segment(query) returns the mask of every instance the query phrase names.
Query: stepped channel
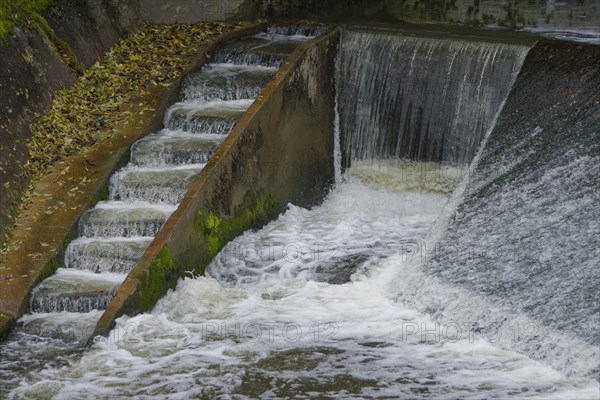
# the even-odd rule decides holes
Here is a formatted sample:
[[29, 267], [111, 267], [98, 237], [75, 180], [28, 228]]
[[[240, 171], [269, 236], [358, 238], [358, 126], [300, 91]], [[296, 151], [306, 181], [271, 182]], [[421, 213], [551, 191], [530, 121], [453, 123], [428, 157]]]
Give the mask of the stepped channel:
[[[241, 116], [250, 106], [276, 72], [287, 56], [299, 45], [312, 37], [299, 35], [286, 35], [270, 31], [225, 44], [218, 52], [213, 61], [183, 78], [179, 99], [165, 112], [164, 129], [146, 136], [133, 144], [129, 164], [114, 173], [110, 180], [108, 199], [100, 202], [81, 216], [78, 228], [79, 237], [69, 244], [64, 257], [64, 265], [52, 276], [41, 282], [31, 293], [30, 313], [21, 318], [16, 329], [4, 350], [11, 344], [22, 343], [35, 347], [34, 343], [50, 347], [40, 355], [51, 363], [55, 353], [66, 346], [73, 351], [88, 339], [102, 313], [129, 272], [136, 264], [171, 214], [175, 211], [195, 176], [200, 172]], [[13, 366], [10, 357], [5, 358], [3, 353], [2, 366], [8, 374], [3, 374], [0, 397], [9, 384], [4, 380], [18, 377], [20, 372], [27, 370], [26, 365]], [[20, 353], [25, 364], [40, 362], [31, 358], [31, 354]]]

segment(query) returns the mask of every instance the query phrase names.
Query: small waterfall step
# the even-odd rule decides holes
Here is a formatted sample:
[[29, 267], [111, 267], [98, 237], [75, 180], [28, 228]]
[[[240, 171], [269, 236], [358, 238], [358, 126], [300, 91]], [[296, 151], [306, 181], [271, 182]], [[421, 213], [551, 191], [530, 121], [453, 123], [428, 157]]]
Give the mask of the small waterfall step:
[[94, 208], [85, 212], [80, 219], [79, 228], [79, 232], [80, 236], [89, 237], [128, 237], [155, 236], [164, 224], [168, 218], [175, 210], [177, 206], [158, 205], [144, 202], [134, 203], [129, 203], [113, 201], [101, 202]]
[[167, 112], [165, 120], [165, 128], [176, 131], [177, 130], [194, 133], [219, 134], [225, 134], [229, 133], [237, 121], [255, 100], [247, 99], [248, 100], [219, 101], [204, 103], [183, 102], [177, 103], [170, 108]]
[[254, 101], [254, 99], [244, 99], [240, 100], [222, 101], [200, 102], [180, 102], [173, 105], [168, 111], [168, 118], [179, 119], [184, 116], [188, 120], [195, 118], [197, 119], [204, 118], [239, 119], [243, 113], [247, 111]]
[[253, 99], [257, 97], [268, 82], [273, 77], [277, 70], [276, 68], [259, 66], [249, 66], [230, 64], [208, 64], [198, 72], [192, 73], [184, 78], [182, 86], [182, 97], [184, 102], [191, 101], [196, 101], [209, 102], [217, 100], [222, 100], [227, 101], [232, 100]]
[[257, 38], [252, 38], [247, 40], [226, 44], [223, 48], [219, 50], [215, 56], [215, 63], [229, 63], [241, 65], [265, 65], [271, 67], [279, 68], [283, 63], [288, 54], [282, 54], [270, 51], [267, 47], [268, 42]]
[[268, 33], [259, 34], [228, 43], [221, 48], [215, 56], [215, 63], [230, 63], [242, 65], [260, 65], [279, 68], [283, 62], [295, 49], [301, 43], [311, 38], [306, 36], [291, 36]]
[[111, 178], [109, 192], [109, 196], [110, 200], [115, 201], [136, 202], [145, 201], [151, 203], [161, 203], [175, 205], [182, 200], [189, 185], [193, 179], [203, 168], [205, 164], [193, 164], [174, 167], [148, 167], [128, 166], [116, 172]]
[[152, 241], [154, 237], [136, 237], [128, 238], [112, 237], [110, 238], [79, 238], [71, 242], [67, 248], [65, 254], [65, 268], [91, 271], [97, 273], [109, 272], [114, 273], [127, 273], [132, 269], [142, 256]]
[[121, 274], [112, 274], [108, 273], [98, 274], [88, 271], [75, 270], [63, 268], [59, 268], [55, 274], [45, 280], [35, 288], [31, 295], [30, 308], [33, 313], [68, 312], [87, 312], [97, 309], [105, 309], [127, 275]]
[[26, 334], [57, 339], [67, 342], [82, 342], [88, 339], [92, 335], [96, 324], [103, 312], [102, 310], [93, 310], [85, 313], [79, 312], [68, 312], [36, 313], [26, 315], [19, 320], [15, 329]]
[[248, 41], [255, 40], [263, 41], [265, 44], [260, 47], [261, 51], [269, 52], [283, 56], [285, 58], [292, 54], [297, 47], [304, 42], [313, 38], [312, 36], [296, 35], [285, 35], [274, 33], [270, 33], [260, 33], [250, 37], [247, 39]]
[[237, 121], [236, 119], [216, 117], [202, 117], [194, 118], [193, 113], [188, 116], [187, 112], [179, 111], [168, 115], [165, 124], [165, 128], [172, 131], [187, 133], [225, 135], [229, 133], [233, 128]]
[[225, 135], [201, 134], [187, 134], [180, 131], [174, 131], [164, 130], [156, 134], [150, 135], [136, 142], [133, 146], [131, 152], [131, 164], [137, 166], [157, 167], [173, 165], [196, 164], [206, 164], [212, 155], [224, 139]]

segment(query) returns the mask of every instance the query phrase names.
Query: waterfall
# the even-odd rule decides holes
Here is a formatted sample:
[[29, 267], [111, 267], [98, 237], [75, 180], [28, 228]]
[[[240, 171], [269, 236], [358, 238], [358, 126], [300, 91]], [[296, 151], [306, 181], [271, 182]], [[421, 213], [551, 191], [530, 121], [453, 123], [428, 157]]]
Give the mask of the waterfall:
[[340, 80], [342, 57], [341, 49], [343, 38], [343, 31], [340, 34], [340, 41], [336, 58], [335, 67], [335, 76], [336, 84], [335, 103], [334, 132], [334, 163], [335, 183], [338, 184], [342, 182], [342, 163], [341, 140], [341, 129], [340, 125], [341, 121], [340, 108]]
[[[575, 47], [582, 50], [576, 61], [573, 57], [573, 46], [550, 43], [537, 45], [531, 50], [494, 126], [472, 164], [469, 174], [457, 190], [442, 222], [427, 241], [419, 245], [414, 257], [390, 260], [399, 268], [399, 276], [393, 283], [399, 302], [433, 315], [439, 323], [457, 322], [472, 323], [498, 346], [517, 351], [544, 362], [576, 379], [598, 379], [600, 355], [598, 329], [600, 325], [598, 286], [599, 282], [597, 239], [599, 233], [600, 203], [600, 144], [598, 133], [600, 103], [591, 101], [599, 96], [600, 70], [597, 63], [600, 49]], [[568, 58], [572, 72], [565, 72], [565, 62]]]
[[404, 36], [400, 34], [362, 31], [349, 31], [344, 34], [343, 89], [342, 99], [343, 109], [341, 124], [345, 166], [354, 160], [394, 158], [455, 163], [465, 163], [471, 160], [505, 97], [529, 47], [511, 44]]

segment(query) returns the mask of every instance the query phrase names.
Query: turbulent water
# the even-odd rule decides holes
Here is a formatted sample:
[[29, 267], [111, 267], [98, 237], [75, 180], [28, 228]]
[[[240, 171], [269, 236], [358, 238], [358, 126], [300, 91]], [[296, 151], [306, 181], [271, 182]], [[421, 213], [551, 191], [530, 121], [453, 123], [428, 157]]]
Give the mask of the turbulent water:
[[438, 325], [428, 316], [395, 300], [399, 293], [391, 282], [404, 277], [403, 260], [411, 254], [414, 244], [430, 234], [461, 171], [441, 166], [397, 163], [391, 166], [361, 165], [347, 171], [344, 182], [339, 184], [322, 206], [309, 210], [291, 206], [280, 218], [256, 232], [248, 232], [228, 245], [209, 267], [207, 276], [184, 279], [150, 313], [118, 320], [119, 327], [68, 366], [28, 373], [10, 398], [45, 398], [52, 395], [59, 399], [96, 398], [295, 398], [448, 398], [595, 398], [598, 385], [566, 379], [557, 371], [517, 353], [497, 348], [490, 337], [467, 325], [452, 324]]
[[344, 33], [343, 48], [344, 53], [342, 83], [342, 112], [341, 125], [346, 166], [353, 160], [389, 158], [405, 158], [423, 161], [470, 162], [506, 96], [528, 50], [526, 46], [497, 43], [404, 36], [393, 33], [349, 31]]
[[[133, 148], [131, 163], [111, 180], [111, 201], [84, 216], [80, 230], [85, 236], [72, 242], [65, 261], [73, 270], [60, 272], [37, 288], [32, 297], [38, 313], [21, 318], [21, 330], [0, 348], [0, 382], [13, 391], [0, 391], [10, 399], [182, 398], [266, 398], [599, 399], [597, 331], [597, 252], [593, 238], [598, 229], [598, 160], [597, 119], [600, 106], [585, 80], [580, 95], [564, 98], [565, 82], [558, 82], [549, 102], [564, 101], [559, 111], [532, 100], [549, 85], [542, 81], [536, 90], [526, 84], [534, 79], [524, 76], [504, 101], [527, 50], [519, 46], [411, 38], [391, 41], [390, 35], [370, 33], [346, 37], [344, 85], [335, 122], [337, 138], [351, 127], [352, 139], [336, 146], [336, 186], [322, 205], [309, 210], [290, 205], [284, 214], [258, 231], [249, 231], [228, 244], [208, 266], [205, 276], [184, 278], [149, 313], [118, 319], [116, 329], [84, 351], [65, 342], [88, 338], [87, 327], [100, 317], [99, 304], [106, 299], [94, 289], [110, 294], [149, 243], [149, 237], [173, 210], [167, 203], [178, 200], [189, 176], [205, 162], [204, 155], [216, 146], [204, 136], [223, 132], [251, 103], [221, 101], [219, 118], [214, 118], [214, 96], [255, 93], [264, 71], [246, 77], [247, 67], [218, 63], [200, 74], [225, 76], [234, 70], [245, 83], [243, 87], [226, 79], [218, 86], [191, 75], [186, 81], [201, 84], [203, 94], [185, 91], [166, 116], [167, 130], [139, 141]], [[281, 59], [262, 52], [265, 40], [273, 31], [230, 46], [218, 61], [254, 62], [258, 59], [275, 66]], [[45, 312], [44, 306], [74, 307], [72, 300], [59, 294], [76, 285], [90, 313]], [[361, 79], [351, 67], [364, 54], [378, 54], [387, 61], [374, 64], [365, 61]], [[94, 272], [102, 272], [102, 282], [90, 289], [84, 284]], [[123, 236], [117, 240], [91, 236], [97, 230]], [[353, 159], [342, 177], [341, 153]], [[421, 122], [398, 129], [398, 119]], [[424, 129], [423, 120], [437, 125], [439, 130]], [[400, 73], [384, 66], [397, 60]], [[167, 184], [162, 191], [150, 175]], [[501, 107], [507, 108], [492, 132]], [[176, 161], [187, 166], [164, 169]], [[368, 45], [358, 53], [351, 44]], [[139, 202], [152, 195], [154, 205]], [[577, 80], [596, 76], [594, 70]]]

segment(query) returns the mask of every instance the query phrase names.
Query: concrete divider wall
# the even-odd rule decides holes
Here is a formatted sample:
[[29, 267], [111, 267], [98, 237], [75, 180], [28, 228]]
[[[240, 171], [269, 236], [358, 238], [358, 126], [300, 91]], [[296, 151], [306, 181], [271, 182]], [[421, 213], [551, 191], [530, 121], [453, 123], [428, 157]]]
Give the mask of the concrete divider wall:
[[250, 228], [258, 228], [276, 217], [285, 210], [288, 203], [309, 207], [319, 204], [327, 194], [334, 181], [333, 147], [334, 143], [335, 63], [340, 32], [334, 31], [302, 45], [291, 55], [251, 107], [243, 116], [200, 174], [195, 179], [177, 210], [169, 219], [135, 268], [131, 271], [97, 325], [95, 335], [106, 334], [115, 324], [115, 319], [124, 314], [131, 315], [150, 310], [161, 297], [189, 272], [199, 275], [218, 252], [227, 242]]

